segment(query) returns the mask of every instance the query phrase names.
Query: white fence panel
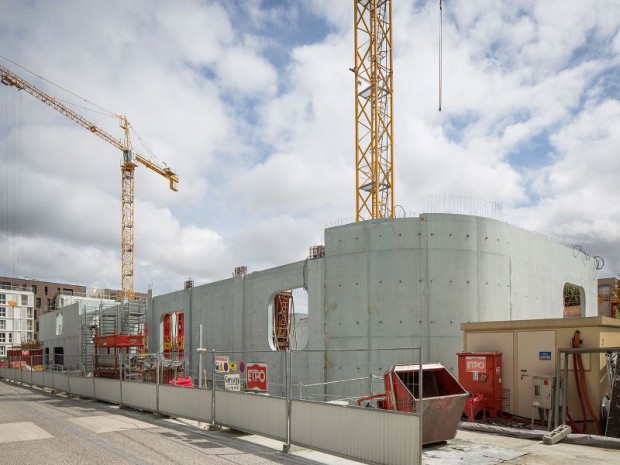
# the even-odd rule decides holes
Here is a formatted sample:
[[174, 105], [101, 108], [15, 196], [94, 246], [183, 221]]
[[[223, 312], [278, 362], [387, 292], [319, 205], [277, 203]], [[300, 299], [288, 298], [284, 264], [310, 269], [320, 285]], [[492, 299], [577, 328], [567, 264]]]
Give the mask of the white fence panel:
[[69, 376], [65, 374], [57, 373], [53, 373], [52, 378], [53, 379], [52, 386], [55, 389], [62, 392], [70, 393]]
[[177, 386], [159, 385], [159, 411], [164, 414], [206, 422], [211, 422], [211, 410], [212, 399], [210, 390], [194, 388], [188, 388]]
[[240, 430], [259, 434], [284, 441], [286, 441], [287, 421], [287, 414], [286, 399], [254, 394], [225, 391], [216, 391], [216, 423]]
[[43, 381], [43, 385], [47, 387], [52, 387], [53, 385], [53, 377], [54, 373], [49, 371], [46, 371], [42, 374], [44, 374]]
[[118, 380], [99, 378], [95, 378], [95, 393], [94, 397], [98, 399], [113, 403], [120, 403], [121, 398], [120, 391], [120, 381]]
[[35, 371], [31, 373], [32, 377], [32, 384], [36, 385], [37, 386], [44, 386], [44, 381], [45, 377], [44, 372], [37, 372]]
[[1, 369], [0, 367], [0, 377], [4, 378], [8, 377], [6, 375], [6, 368], [2, 367]]
[[400, 465], [419, 465], [419, 448], [420, 440], [419, 417], [409, 414], [402, 414], [378, 410], [324, 404], [302, 401], [292, 401], [291, 410], [291, 442], [298, 445], [325, 451], [356, 460], [378, 463]]
[[122, 389], [122, 404], [127, 406], [155, 412], [157, 407], [156, 390], [156, 385], [154, 384], [138, 382], [123, 382]]
[[71, 390], [71, 394], [73, 394], [81, 397], [92, 398], [94, 397], [94, 383], [92, 377], [88, 378], [86, 377], [77, 376], [71, 377], [70, 384]]

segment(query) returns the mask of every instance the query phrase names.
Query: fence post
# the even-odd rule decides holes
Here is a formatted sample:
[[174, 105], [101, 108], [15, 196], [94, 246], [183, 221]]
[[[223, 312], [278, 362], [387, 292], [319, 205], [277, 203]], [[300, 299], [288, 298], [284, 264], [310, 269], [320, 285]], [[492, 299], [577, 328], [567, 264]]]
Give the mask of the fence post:
[[287, 453], [290, 451], [291, 443], [291, 365], [291, 354], [290, 349], [287, 348], [284, 352], [285, 372], [285, 380], [286, 402], [286, 424], [287, 428], [286, 435], [286, 442], [283, 446], [283, 452]]
[[33, 372], [32, 374], [33, 366], [33, 357], [31, 354], [30, 359], [30, 370], [31, 375], [30, 386], [33, 387]]
[[422, 344], [420, 344], [419, 353], [419, 394], [418, 409], [419, 431], [419, 461], [418, 463], [422, 464], [422, 454], [424, 441], [423, 410], [423, 353]]
[[161, 362], [159, 358], [159, 353], [156, 353], [156, 407], [156, 413], [159, 414], [160, 412], [160, 407], [159, 409], [160, 401], [160, 364]]
[[216, 382], [215, 375], [216, 377], [215, 362], [215, 348], [212, 351], [212, 417], [211, 428], [215, 430], [216, 420], [216, 415], [215, 417], [216, 409], [216, 399], [215, 401], [216, 393]]
[[122, 386], [123, 376], [123, 359], [122, 348], [119, 352], [120, 363], [119, 364], [119, 379], [120, 397], [120, 401], [119, 408], [123, 408], [123, 390]]

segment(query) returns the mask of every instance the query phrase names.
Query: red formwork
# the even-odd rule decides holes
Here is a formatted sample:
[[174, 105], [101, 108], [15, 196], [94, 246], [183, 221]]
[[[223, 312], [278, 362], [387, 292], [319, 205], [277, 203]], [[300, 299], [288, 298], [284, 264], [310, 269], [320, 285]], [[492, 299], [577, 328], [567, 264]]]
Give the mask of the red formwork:
[[18, 364], [16, 365], [26, 364], [30, 366], [43, 366], [43, 349], [8, 349], [7, 352], [7, 357], [9, 364]]
[[98, 377], [118, 379], [120, 376], [119, 356], [130, 354], [134, 350], [138, 351], [144, 347], [145, 343], [145, 336], [141, 334], [120, 334], [108, 336], [96, 336], [94, 339], [94, 348], [95, 352], [94, 363], [94, 376]]
[[472, 394], [472, 398], [467, 402], [464, 412], [471, 422], [478, 412], [482, 411], [484, 415], [488, 414], [492, 419], [502, 414], [502, 352], [465, 352], [458, 353], [459, 383]]

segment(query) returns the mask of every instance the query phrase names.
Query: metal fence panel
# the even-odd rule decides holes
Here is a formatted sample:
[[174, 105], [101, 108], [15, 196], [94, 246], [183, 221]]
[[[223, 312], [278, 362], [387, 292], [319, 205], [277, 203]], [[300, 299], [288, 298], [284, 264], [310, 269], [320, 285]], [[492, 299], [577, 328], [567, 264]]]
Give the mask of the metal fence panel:
[[69, 377], [65, 374], [53, 373], [52, 378], [52, 387], [57, 390], [63, 392], [70, 393]]
[[419, 417], [408, 414], [400, 414], [373, 409], [355, 408], [293, 400], [291, 407], [291, 443], [325, 451], [356, 460], [378, 463], [400, 465], [419, 465]]
[[45, 376], [44, 372], [36, 372], [36, 371], [31, 373], [32, 379], [32, 384], [33, 384], [37, 386], [45, 386], [44, 382]]
[[81, 397], [92, 398], [94, 397], [94, 382], [92, 377], [82, 377], [76, 376], [71, 378], [70, 382], [71, 384], [71, 393], [77, 395]]
[[95, 393], [94, 397], [106, 401], [113, 403], [121, 403], [120, 384], [119, 380], [108, 379], [100, 378], [95, 378]]
[[122, 391], [122, 404], [127, 406], [155, 412], [157, 408], [157, 401], [156, 397], [157, 393], [155, 384], [136, 382], [123, 382]]
[[186, 388], [177, 386], [159, 385], [159, 412], [169, 415], [206, 422], [211, 422], [211, 407], [212, 399], [210, 390], [193, 388]]
[[244, 431], [250, 432], [281, 440], [286, 442], [287, 422], [287, 412], [286, 399], [262, 395], [217, 390], [216, 395], [216, 423]]

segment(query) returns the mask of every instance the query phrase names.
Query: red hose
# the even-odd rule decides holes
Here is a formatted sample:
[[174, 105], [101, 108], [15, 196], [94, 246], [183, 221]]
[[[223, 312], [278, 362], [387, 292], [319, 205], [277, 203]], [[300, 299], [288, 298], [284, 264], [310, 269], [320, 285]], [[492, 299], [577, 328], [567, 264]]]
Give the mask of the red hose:
[[[587, 425], [587, 418], [583, 407], [584, 401], [581, 396], [585, 396], [585, 404], [595, 424], [596, 430], [598, 435], [602, 435], [602, 430], [599, 417], [592, 407], [585, 381], [585, 372], [582, 361], [581, 354], [573, 354], [573, 360], [575, 376], [580, 403], [582, 407], [582, 411], [584, 420], [584, 432]], [[580, 332], [576, 331], [573, 337], [572, 344], [573, 348], [578, 348], [580, 345]]]
[[[581, 429], [578, 428], [577, 423], [573, 421], [571, 426], [576, 433], [585, 433], [587, 426], [587, 419], [586, 410], [581, 389], [581, 384], [579, 380], [579, 376], [577, 360], [576, 354], [573, 354], [573, 370], [578, 397], [578, 399], [580, 404], [583, 421], [583, 425]], [[576, 331], [571, 341], [571, 347], [575, 348], [579, 347], [580, 342], [579, 337], [581, 332]]]

